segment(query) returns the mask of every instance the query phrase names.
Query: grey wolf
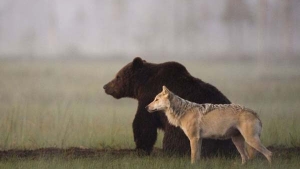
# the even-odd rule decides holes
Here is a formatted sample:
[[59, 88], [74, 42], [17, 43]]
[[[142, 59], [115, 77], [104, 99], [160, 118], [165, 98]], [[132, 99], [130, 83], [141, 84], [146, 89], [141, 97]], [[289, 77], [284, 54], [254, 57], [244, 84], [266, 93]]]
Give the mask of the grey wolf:
[[263, 154], [271, 165], [271, 159], [272, 153], [263, 146], [260, 139], [260, 135], [262, 130], [262, 124], [256, 113], [252, 110], [236, 104], [199, 104], [188, 101], [181, 98], [170, 91], [163, 85], [163, 89], [146, 108], [149, 112], [160, 111], [164, 111], [171, 125], [179, 126], [190, 140], [191, 154], [191, 163], [193, 163], [200, 158], [201, 144], [203, 138], [221, 139], [226, 139], [231, 138], [241, 156], [243, 164], [250, 158], [245, 148], [245, 141], [253, 151], [257, 150]]

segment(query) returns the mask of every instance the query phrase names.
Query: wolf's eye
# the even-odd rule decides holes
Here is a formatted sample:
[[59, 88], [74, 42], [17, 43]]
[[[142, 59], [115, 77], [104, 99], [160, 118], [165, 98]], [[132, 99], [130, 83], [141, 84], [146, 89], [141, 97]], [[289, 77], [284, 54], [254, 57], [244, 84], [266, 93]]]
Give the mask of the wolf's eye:
[[155, 99], [155, 101], [158, 101], [158, 99]]

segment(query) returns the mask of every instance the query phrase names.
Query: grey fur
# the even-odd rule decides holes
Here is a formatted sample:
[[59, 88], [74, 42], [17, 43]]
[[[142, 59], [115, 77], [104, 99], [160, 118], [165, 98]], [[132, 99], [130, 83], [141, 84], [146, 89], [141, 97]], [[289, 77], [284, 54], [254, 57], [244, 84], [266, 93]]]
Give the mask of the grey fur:
[[217, 109], [221, 110], [223, 109], [230, 108], [235, 112], [240, 112], [246, 110], [252, 113], [256, 116], [258, 115], [252, 110], [244, 107], [244, 106], [237, 104], [210, 104], [212, 103], [199, 104], [186, 100], [176, 95], [170, 91], [169, 92], [169, 96], [168, 98], [171, 104], [170, 105], [170, 111], [176, 118], [180, 118], [185, 112], [191, 109], [198, 109], [200, 113], [201, 113], [204, 115], [212, 111]]

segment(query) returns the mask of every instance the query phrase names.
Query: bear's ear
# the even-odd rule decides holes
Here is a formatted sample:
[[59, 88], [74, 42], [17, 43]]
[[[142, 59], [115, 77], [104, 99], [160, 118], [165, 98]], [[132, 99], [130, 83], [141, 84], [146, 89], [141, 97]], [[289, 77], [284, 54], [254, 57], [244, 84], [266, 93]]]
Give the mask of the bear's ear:
[[139, 57], [135, 57], [137, 58], [134, 58], [133, 63], [132, 61], [133, 69], [137, 69], [142, 68], [144, 63], [143, 64], [143, 60]]

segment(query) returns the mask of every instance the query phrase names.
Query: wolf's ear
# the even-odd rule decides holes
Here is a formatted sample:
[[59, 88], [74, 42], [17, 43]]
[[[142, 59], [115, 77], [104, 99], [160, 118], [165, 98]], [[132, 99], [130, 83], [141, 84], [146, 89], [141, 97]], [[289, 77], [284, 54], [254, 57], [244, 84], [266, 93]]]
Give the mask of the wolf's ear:
[[144, 62], [140, 57], [136, 57], [136, 59], [135, 57], [132, 63], [133, 67], [133, 69], [138, 69], [143, 67], [144, 63]]
[[169, 92], [168, 88], [165, 86], [163, 86], [163, 92], [164, 94], [168, 94]]

